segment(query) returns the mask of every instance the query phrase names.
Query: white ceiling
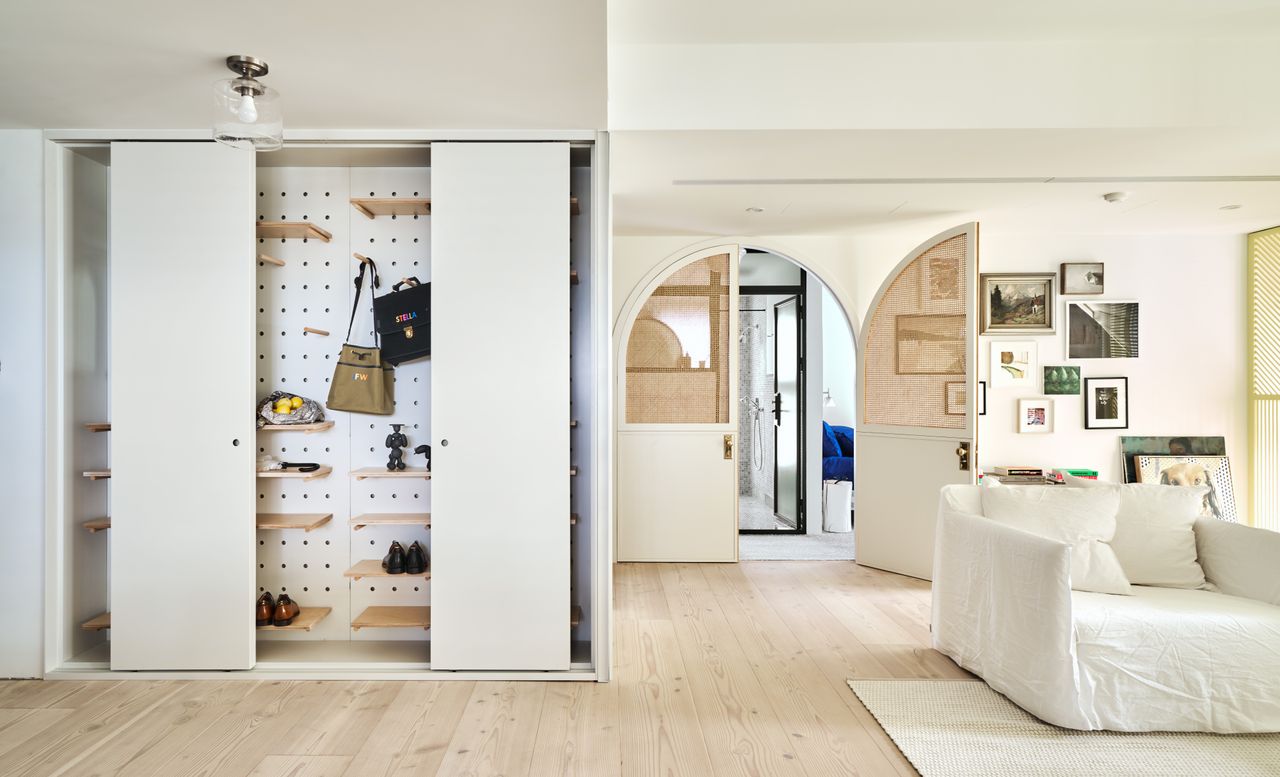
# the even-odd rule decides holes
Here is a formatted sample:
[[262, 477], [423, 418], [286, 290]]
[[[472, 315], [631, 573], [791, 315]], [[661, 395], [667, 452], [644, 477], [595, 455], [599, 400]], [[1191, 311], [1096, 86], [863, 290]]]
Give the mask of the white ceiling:
[[1099, 40], [1229, 36], [1267, 36], [1280, 32], [1280, 6], [1273, 0], [1025, 0], [789, 0], [609, 0], [610, 43], [708, 44], [957, 41]]
[[247, 54], [267, 60], [272, 71], [264, 81], [281, 92], [286, 127], [314, 129], [345, 128], [591, 129], [604, 127], [606, 99], [605, 0], [499, 0], [487, 2], [443, 2], [439, 0], [383, 0], [361, 3], [320, 0], [271, 0], [238, 4], [143, 0], [88, 2], [81, 0], [8, 0], [0, 4], [0, 64], [7, 76], [0, 82], [0, 127], [172, 129], [209, 127], [213, 81], [232, 76], [222, 63], [228, 54]]
[[[972, 218], [997, 231], [1063, 231], [1083, 233], [1212, 232], [1238, 233], [1280, 224], [1280, 134], [1268, 130], [1201, 129], [1139, 130], [737, 131], [613, 132], [611, 179], [616, 234], [663, 235], [756, 234], [766, 235], [832, 234], [941, 229]], [[1146, 178], [1270, 177], [1277, 180], [1132, 180]], [[1131, 193], [1122, 204], [1105, 204], [1100, 195], [1113, 190]], [[764, 208], [764, 213], [747, 213], [749, 207]], [[1063, 182], [1063, 177], [1091, 180]]]

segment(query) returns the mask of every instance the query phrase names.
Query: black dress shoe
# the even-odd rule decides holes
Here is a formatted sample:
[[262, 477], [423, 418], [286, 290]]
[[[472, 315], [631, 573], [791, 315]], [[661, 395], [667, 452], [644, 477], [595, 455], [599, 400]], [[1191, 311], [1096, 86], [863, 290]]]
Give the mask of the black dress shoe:
[[425, 549], [415, 540], [405, 554], [405, 573], [412, 575], [417, 575], [424, 574], [427, 569], [427, 554]]
[[394, 575], [399, 574], [403, 574], [405, 570], [406, 555], [402, 546], [397, 541], [393, 541], [388, 553], [382, 561], [382, 566], [390, 574]]
[[259, 598], [256, 603], [256, 626], [261, 627], [271, 624], [276, 607], [276, 603], [270, 592], [264, 592]]

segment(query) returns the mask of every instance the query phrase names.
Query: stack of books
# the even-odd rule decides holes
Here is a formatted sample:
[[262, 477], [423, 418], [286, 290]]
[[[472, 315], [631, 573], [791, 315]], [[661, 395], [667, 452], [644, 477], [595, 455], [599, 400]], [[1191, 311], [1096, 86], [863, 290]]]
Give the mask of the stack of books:
[[1055, 468], [1045, 476], [1047, 481], [1060, 484], [1065, 482], [1065, 475], [1070, 475], [1077, 478], [1096, 480], [1098, 479], [1098, 474], [1097, 470], [1082, 468]]
[[995, 476], [1001, 484], [1044, 484], [1046, 480], [1046, 474], [1043, 468], [1024, 466], [998, 466], [992, 468], [991, 475]]

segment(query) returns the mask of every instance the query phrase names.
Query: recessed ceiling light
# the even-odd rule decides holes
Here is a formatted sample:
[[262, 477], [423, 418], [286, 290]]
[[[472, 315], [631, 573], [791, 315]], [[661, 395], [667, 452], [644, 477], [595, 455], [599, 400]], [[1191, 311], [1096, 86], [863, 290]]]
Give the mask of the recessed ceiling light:
[[1115, 192], [1109, 192], [1102, 195], [1102, 198], [1109, 203], [1120, 203], [1125, 201], [1129, 196], [1129, 192], [1117, 191]]
[[1240, 209], [1242, 206], [1239, 204], [1230, 204], [1219, 207], [1220, 210], [1233, 210]]
[[751, 213], [755, 214], [764, 212], [763, 208], [752, 206], [745, 209], [747, 213]]

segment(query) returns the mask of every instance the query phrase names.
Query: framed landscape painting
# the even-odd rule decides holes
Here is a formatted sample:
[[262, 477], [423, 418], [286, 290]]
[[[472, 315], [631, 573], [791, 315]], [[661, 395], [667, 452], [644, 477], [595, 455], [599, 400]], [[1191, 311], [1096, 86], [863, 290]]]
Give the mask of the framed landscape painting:
[[982, 334], [1051, 334], [1056, 331], [1054, 315], [1055, 305], [1054, 291], [1056, 278], [1054, 274], [1001, 274], [981, 274]]

